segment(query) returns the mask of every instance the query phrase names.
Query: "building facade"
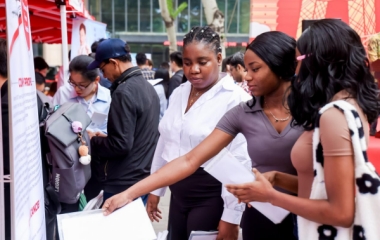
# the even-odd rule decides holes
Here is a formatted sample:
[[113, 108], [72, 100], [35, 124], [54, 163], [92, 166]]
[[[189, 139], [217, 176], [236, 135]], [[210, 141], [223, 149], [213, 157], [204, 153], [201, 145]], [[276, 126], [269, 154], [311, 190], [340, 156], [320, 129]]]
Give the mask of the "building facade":
[[[161, 62], [169, 60], [169, 49], [167, 45], [167, 37], [159, 6], [159, 0], [87, 0], [89, 12], [98, 20], [107, 24], [107, 30], [111, 36], [120, 38], [127, 41], [134, 53], [140, 52], [151, 53], [155, 67], [159, 66]], [[244, 49], [249, 39], [250, 4], [250, 0], [217, 0], [218, 7], [225, 14], [225, 27], [227, 42], [226, 56]], [[177, 39], [180, 43], [184, 36], [193, 26], [203, 26], [207, 25], [201, 0], [173, 0], [174, 9], [183, 2], [187, 2], [188, 7], [179, 14], [175, 22], [177, 34]], [[177, 49], [181, 50], [180, 45]]]

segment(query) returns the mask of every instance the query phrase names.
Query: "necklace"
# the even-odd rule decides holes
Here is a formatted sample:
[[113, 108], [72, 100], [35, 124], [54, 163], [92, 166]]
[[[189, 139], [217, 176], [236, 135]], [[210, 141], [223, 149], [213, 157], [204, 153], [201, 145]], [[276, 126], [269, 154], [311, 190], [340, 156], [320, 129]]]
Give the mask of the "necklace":
[[190, 108], [198, 98], [202, 96], [203, 94], [209, 90], [215, 85], [219, 82], [220, 79], [219, 79], [216, 81], [205, 90], [201, 92], [202, 91], [197, 91], [194, 95], [193, 97], [192, 95], [194, 88], [195, 87], [191, 87], [191, 91], [190, 94], [191, 98], [190, 99], [188, 108]]
[[[285, 118], [277, 118], [269, 109], [269, 112], [273, 118], [274, 118], [276, 123], [279, 122], [283, 122], [287, 121], [290, 117], [290, 115], [288, 112], [288, 116]], [[267, 104], [265, 101], [265, 105], [267, 106]]]

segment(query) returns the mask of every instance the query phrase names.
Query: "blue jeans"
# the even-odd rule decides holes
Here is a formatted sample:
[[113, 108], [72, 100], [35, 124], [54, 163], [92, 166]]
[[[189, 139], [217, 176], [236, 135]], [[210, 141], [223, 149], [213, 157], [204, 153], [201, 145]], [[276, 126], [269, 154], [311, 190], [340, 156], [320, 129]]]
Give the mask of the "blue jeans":
[[[103, 203], [109, 198], [117, 194], [114, 193], [104, 192], [103, 195]], [[147, 202], [148, 196], [150, 194], [147, 194], [142, 196], [141, 197], [141, 198], [144, 204], [145, 207]]]

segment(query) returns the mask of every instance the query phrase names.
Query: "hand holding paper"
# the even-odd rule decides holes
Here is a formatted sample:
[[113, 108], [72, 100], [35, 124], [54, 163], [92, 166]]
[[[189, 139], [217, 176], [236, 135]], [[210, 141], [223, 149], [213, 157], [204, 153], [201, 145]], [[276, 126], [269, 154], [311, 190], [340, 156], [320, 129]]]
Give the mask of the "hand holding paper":
[[270, 182], [257, 170], [253, 169], [254, 174], [256, 179], [254, 182], [250, 182], [241, 184], [230, 184], [226, 185], [228, 191], [237, 197], [241, 202], [248, 203], [252, 201], [266, 202], [270, 202], [271, 195], [273, 191], [275, 191]]
[[269, 181], [257, 171], [255, 172], [257, 178], [255, 182], [255, 177], [252, 172], [242, 165], [227, 149], [224, 149], [203, 169], [225, 185], [228, 185], [230, 192], [239, 198], [243, 202], [248, 203], [259, 211], [269, 219], [276, 224], [281, 222], [290, 213], [287, 210], [274, 206], [269, 203], [271, 191], [275, 191]]

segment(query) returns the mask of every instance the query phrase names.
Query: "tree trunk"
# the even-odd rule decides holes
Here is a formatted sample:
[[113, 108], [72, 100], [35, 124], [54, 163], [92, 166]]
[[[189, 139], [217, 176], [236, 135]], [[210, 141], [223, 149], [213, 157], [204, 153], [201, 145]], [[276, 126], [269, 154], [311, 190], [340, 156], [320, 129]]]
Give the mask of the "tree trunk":
[[169, 49], [169, 53], [171, 53], [175, 51], [177, 51], [177, 45], [176, 32], [175, 28], [174, 21], [171, 17], [167, 7], [167, 1], [165, 0], [159, 0], [159, 4], [161, 12], [161, 15], [165, 24], [168, 40], [170, 43]]
[[223, 13], [218, 8], [216, 0], [202, 0], [202, 4], [204, 9], [205, 16], [207, 21], [207, 23], [213, 30], [219, 34], [221, 40], [222, 56], [224, 59], [226, 55], [224, 43], [226, 42], [225, 27], [225, 18]]

